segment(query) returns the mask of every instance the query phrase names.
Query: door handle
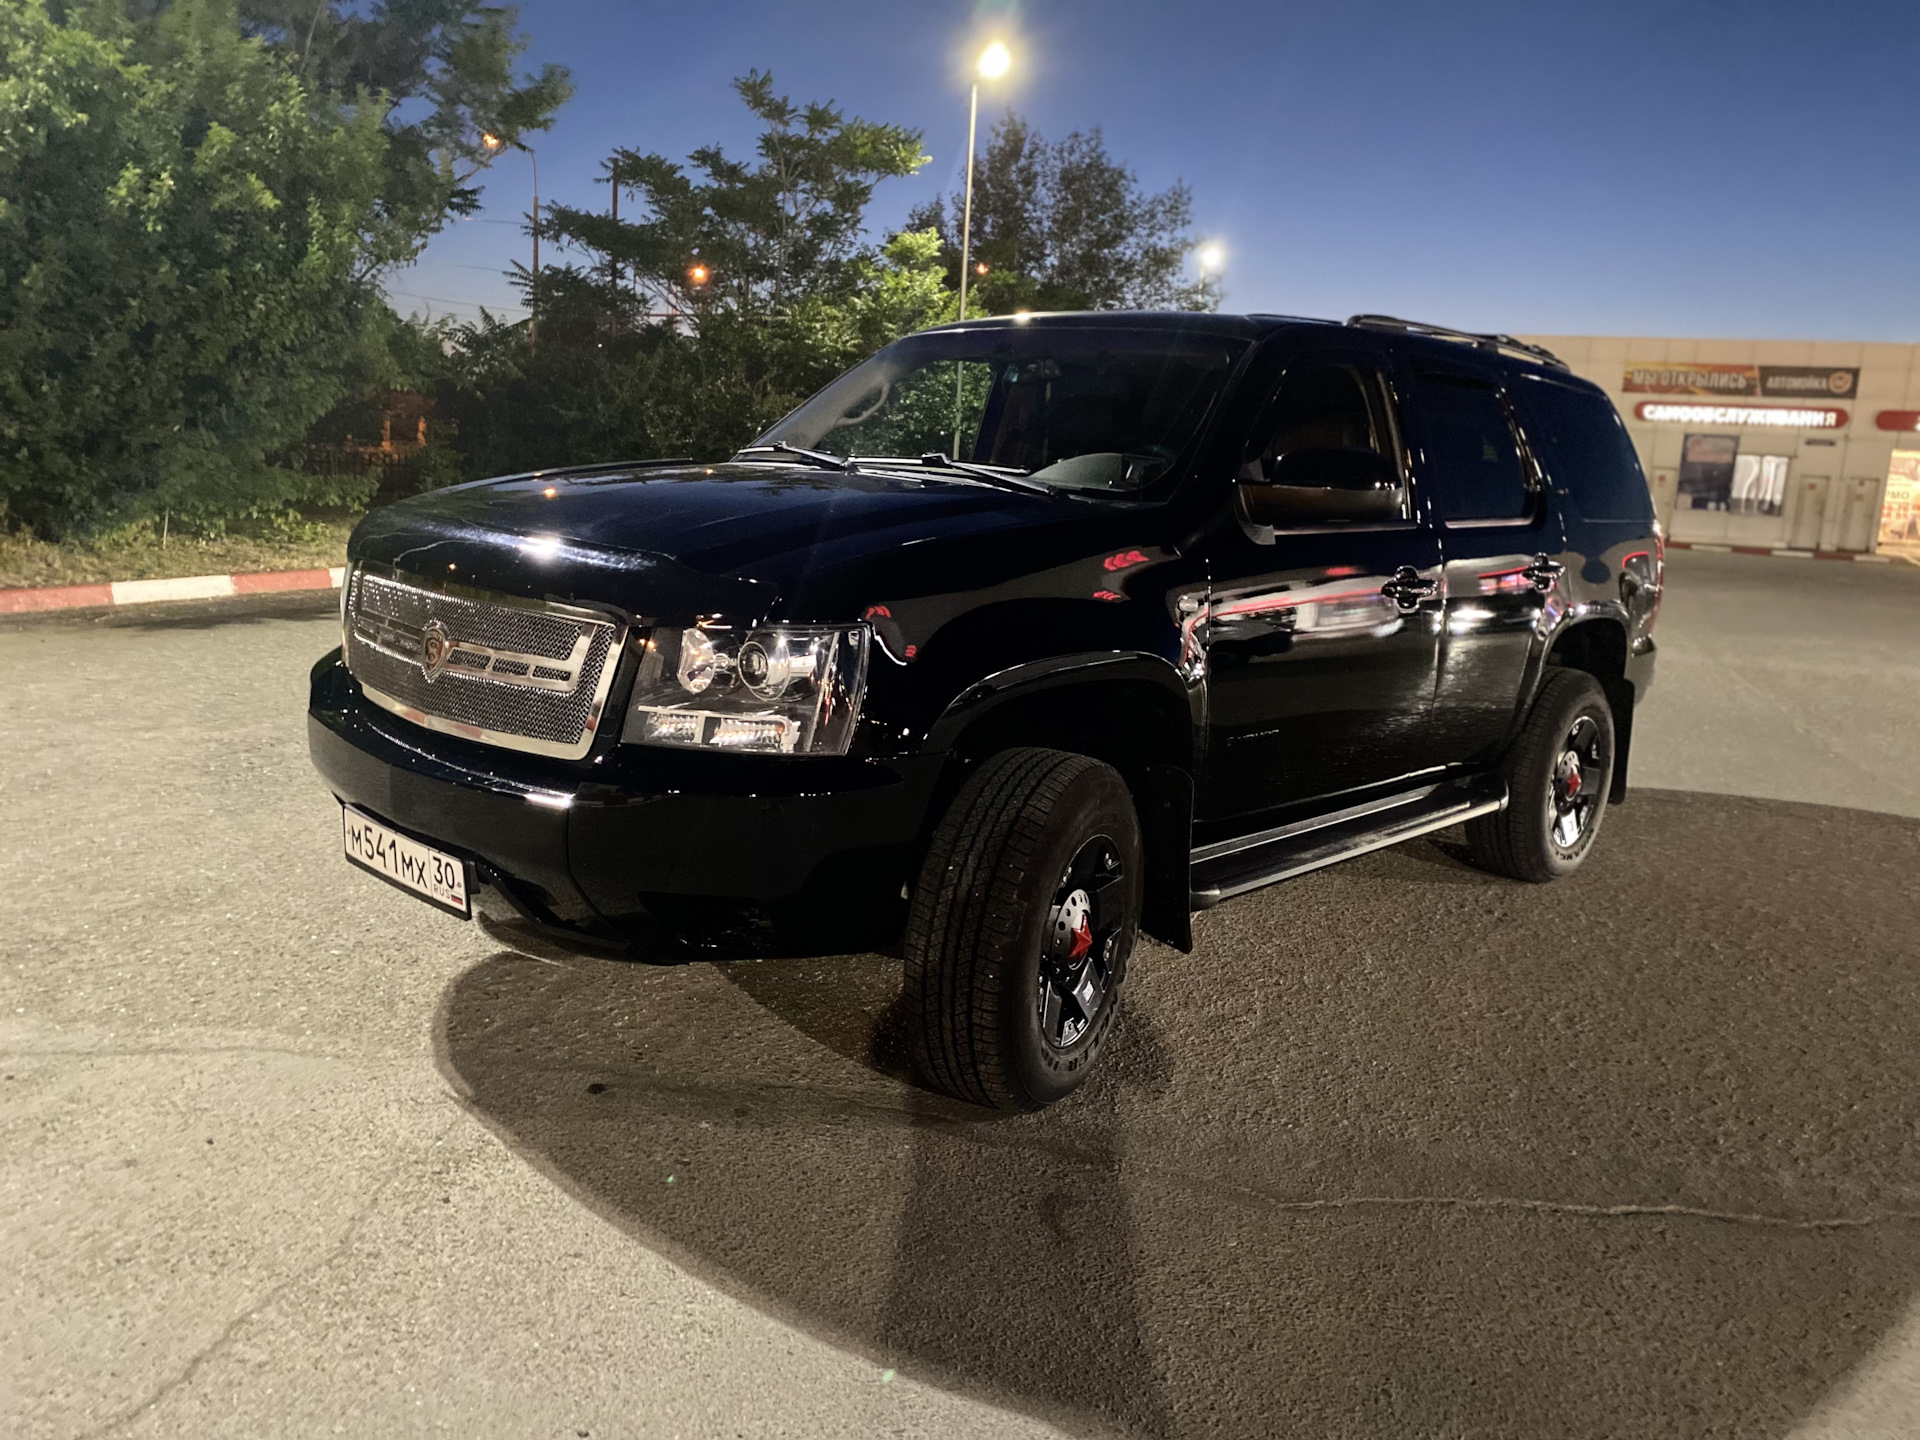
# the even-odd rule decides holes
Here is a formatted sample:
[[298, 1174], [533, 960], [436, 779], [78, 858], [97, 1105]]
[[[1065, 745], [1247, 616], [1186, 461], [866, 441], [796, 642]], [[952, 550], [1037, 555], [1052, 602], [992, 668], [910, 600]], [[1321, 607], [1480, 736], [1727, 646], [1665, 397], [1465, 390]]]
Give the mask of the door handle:
[[1532, 582], [1537, 590], [1543, 592], [1551, 591], [1564, 573], [1566, 567], [1543, 554], [1535, 556], [1531, 564], [1521, 572], [1525, 578]]
[[1381, 587], [1382, 596], [1391, 600], [1401, 611], [1410, 612], [1417, 610], [1422, 602], [1438, 594], [1438, 580], [1422, 576], [1413, 566], [1401, 566], [1392, 578]]

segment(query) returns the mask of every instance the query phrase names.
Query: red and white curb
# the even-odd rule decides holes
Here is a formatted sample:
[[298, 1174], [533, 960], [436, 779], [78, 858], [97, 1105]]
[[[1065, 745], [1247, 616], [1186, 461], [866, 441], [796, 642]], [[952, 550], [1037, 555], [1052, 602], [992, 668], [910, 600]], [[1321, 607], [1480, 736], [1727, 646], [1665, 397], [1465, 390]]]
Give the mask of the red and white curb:
[[334, 589], [343, 584], [344, 566], [324, 569], [197, 576], [52, 587], [0, 589], [0, 614], [9, 614], [229, 597], [239, 595]]
[[1810, 559], [1888, 564], [1896, 557], [1888, 555], [1838, 551], [1800, 549], [1784, 547], [1751, 546], [1667, 540], [1666, 549], [1692, 550], [1710, 553], [1727, 553]]

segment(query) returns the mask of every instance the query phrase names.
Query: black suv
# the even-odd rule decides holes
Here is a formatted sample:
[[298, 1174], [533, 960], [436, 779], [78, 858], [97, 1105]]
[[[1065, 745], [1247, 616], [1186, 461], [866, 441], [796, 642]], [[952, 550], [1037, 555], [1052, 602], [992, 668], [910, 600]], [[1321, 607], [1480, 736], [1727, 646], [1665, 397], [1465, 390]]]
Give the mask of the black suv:
[[982, 1105], [1034, 1108], [1075, 1088], [1102, 1049], [1138, 930], [1190, 950], [1190, 912], [1348, 857], [1461, 822], [1478, 863], [1524, 881], [1550, 881], [1578, 867], [1624, 788], [1634, 706], [1651, 679], [1663, 557], [1644, 475], [1608, 398], [1537, 346], [1369, 315], [1341, 324], [1262, 315], [1029, 315], [936, 328], [889, 345], [724, 463], [627, 463], [541, 472], [459, 486], [377, 510], [354, 533], [342, 602], [343, 644], [313, 669], [309, 731], [313, 759], [342, 802], [346, 857], [448, 910], [521, 935], [645, 954], [746, 928], [814, 948], [903, 941], [918, 1061], [927, 1083]]

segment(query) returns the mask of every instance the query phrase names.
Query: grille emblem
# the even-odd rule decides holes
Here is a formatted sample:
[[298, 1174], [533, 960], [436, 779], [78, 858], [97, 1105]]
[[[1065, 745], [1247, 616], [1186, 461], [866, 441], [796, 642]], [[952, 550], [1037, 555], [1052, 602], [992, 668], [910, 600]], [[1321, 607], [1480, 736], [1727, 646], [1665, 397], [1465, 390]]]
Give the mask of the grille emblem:
[[438, 679], [454, 649], [454, 643], [450, 633], [444, 623], [437, 619], [431, 619], [422, 629], [422, 667], [428, 682]]

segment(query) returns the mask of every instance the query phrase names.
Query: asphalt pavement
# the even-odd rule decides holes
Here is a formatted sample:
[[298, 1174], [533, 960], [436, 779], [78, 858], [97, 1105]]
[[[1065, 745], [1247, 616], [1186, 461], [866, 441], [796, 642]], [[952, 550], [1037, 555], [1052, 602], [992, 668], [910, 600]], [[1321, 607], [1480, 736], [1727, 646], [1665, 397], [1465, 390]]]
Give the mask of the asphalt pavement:
[[1203, 914], [1191, 957], [1149, 946], [1136, 958], [1112, 1064], [1074, 1099], [1037, 1116], [987, 1117], [914, 1090], [902, 1069], [897, 959], [863, 956], [654, 966], [513, 954], [340, 860], [337, 809], [305, 762], [304, 673], [336, 631], [311, 609], [229, 608], [7, 628], [0, 644], [0, 1432], [12, 1436], [1381, 1436], [1910, 1436], [1920, 1429], [1920, 940], [1920, 766], [1920, 569], [1684, 554], [1674, 558], [1658, 688], [1642, 713], [1632, 795], [1572, 881], [1530, 889], [1468, 869], [1452, 836], [1405, 845]]

